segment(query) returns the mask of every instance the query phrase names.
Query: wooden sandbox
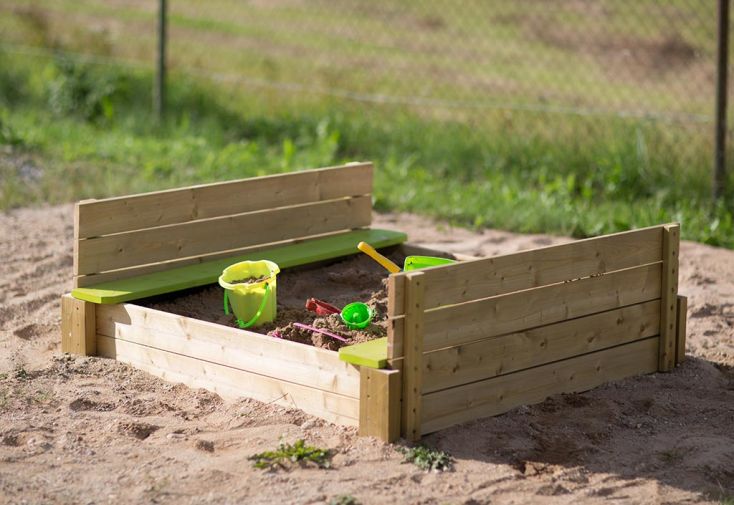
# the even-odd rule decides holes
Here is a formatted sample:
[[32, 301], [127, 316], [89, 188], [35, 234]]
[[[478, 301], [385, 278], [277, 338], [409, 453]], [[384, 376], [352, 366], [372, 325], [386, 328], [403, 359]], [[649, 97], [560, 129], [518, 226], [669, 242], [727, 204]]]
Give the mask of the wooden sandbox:
[[451, 255], [406, 244], [403, 233], [371, 229], [372, 164], [356, 163], [343, 166], [78, 203], [75, 212], [74, 291], [62, 297], [62, 351], [114, 358], [171, 381], [207, 388], [229, 398], [245, 396], [298, 408], [332, 422], [359, 427], [359, 433], [393, 441], [401, 435], [412, 440], [457, 423], [504, 412], [520, 405], [539, 402], [553, 394], [583, 391], [631, 375], [670, 370], [684, 358], [686, 298], [678, 295], [679, 224], [669, 224], [484, 259], [466, 259], [455, 264], [390, 275], [388, 282], [388, 337], [342, 349], [340, 353], [136, 305], [135, 300], [214, 283], [225, 266], [246, 259], [271, 259], [284, 268], [319, 263], [358, 253], [356, 244], [363, 240], [379, 248], [398, 248], [405, 254]]

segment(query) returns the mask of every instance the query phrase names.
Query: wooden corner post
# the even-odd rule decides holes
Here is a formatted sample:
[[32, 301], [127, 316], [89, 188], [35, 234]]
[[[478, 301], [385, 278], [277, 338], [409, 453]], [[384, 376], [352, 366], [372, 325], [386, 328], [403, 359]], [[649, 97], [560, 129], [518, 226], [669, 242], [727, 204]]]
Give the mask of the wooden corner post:
[[67, 294], [62, 296], [61, 301], [61, 320], [62, 352], [83, 355], [96, 355], [96, 325], [95, 304], [76, 299]]
[[687, 330], [687, 309], [688, 305], [686, 296], [679, 295], [677, 298], [677, 315], [676, 338], [676, 353], [675, 364], [678, 365], [684, 361], [685, 357], [686, 332]]
[[422, 272], [413, 272], [406, 275], [405, 298], [405, 320], [403, 348], [404, 352], [402, 408], [402, 431], [405, 438], [415, 441], [421, 438], [422, 398], [423, 340], [424, 298], [424, 284]]
[[674, 368], [676, 359], [676, 331], [678, 310], [678, 283], [680, 224], [670, 224], [663, 227], [662, 254], [662, 278], [660, 332], [659, 359], [658, 367], [659, 371], [669, 371]]
[[385, 442], [392, 442], [400, 438], [400, 422], [401, 370], [376, 369], [362, 366], [360, 370], [360, 397], [359, 420], [359, 436], [372, 436], [380, 439]]

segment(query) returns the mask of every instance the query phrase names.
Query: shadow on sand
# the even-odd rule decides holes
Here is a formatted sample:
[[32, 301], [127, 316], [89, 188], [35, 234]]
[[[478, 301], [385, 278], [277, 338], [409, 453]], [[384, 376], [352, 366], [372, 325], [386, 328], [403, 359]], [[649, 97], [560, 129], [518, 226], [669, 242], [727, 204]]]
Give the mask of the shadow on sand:
[[734, 369], [698, 358], [689, 358], [671, 373], [642, 376], [604, 385], [586, 393], [554, 396], [537, 405], [521, 407], [502, 415], [467, 423], [429, 435], [422, 441], [427, 445], [450, 452], [458, 461], [471, 460], [510, 466], [516, 470], [520, 479], [541, 474], [538, 494], [559, 495], [568, 493], [574, 482], [588, 481], [594, 473], [618, 476], [609, 480], [609, 486], [597, 491], [597, 495], [625, 499], [624, 488], [641, 479], [653, 480], [659, 483], [724, 501], [734, 496]]

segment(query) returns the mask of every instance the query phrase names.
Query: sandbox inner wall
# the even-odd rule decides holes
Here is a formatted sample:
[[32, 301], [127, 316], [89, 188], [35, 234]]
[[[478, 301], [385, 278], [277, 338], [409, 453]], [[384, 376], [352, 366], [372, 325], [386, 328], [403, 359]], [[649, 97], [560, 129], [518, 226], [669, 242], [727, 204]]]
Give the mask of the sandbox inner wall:
[[[388, 272], [365, 255], [356, 255], [324, 264], [303, 266], [284, 270], [277, 277], [277, 313], [275, 322], [251, 328], [250, 331], [335, 351], [345, 345], [351, 345], [386, 336], [388, 294], [387, 289]], [[226, 316], [223, 309], [223, 288], [216, 284], [137, 301], [136, 305], [236, 328], [237, 324], [232, 314]], [[327, 302], [339, 308], [356, 301], [367, 303], [374, 311], [373, 323], [365, 329], [349, 329], [338, 315], [319, 316], [305, 308], [305, 301], [310, 298], [316, 298]], [[330, 337], [293, 326], [294, 321], [325, 329], [348, 339], [346, 343]], [[405, 255], [396, 249], [387, 255], [398, 264], [402, 264]]]

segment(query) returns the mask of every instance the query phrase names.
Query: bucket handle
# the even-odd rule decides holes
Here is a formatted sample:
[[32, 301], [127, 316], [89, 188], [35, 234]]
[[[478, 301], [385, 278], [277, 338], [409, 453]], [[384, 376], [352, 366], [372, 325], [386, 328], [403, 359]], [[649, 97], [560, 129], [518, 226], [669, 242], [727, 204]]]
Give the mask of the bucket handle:
[[[241, 319], [237, 318], [236, 321], [238, 325], [241, 329], [245, 329], [253, 325], [261, 315], [263, 311], [268, 300], [271, 289], [270, 284], [266, 282], [265, 287], [265, 294], [259, 308], [255, 314], [252, 319], [245, 323]], [[224, 291], [224, 309], [225, 315], [229, 315], [229, 306], [228, 291], [226, 288]]]

